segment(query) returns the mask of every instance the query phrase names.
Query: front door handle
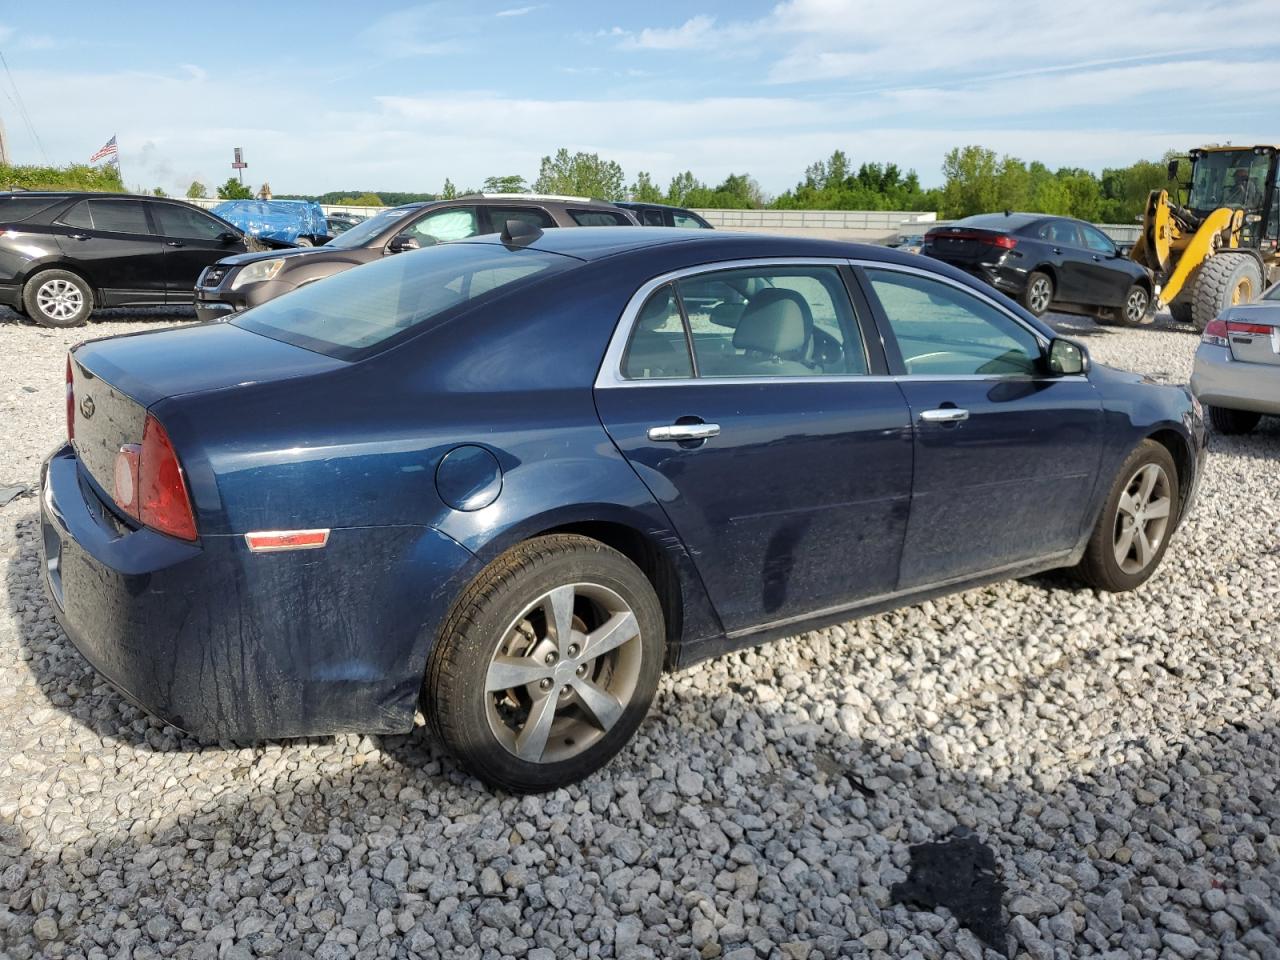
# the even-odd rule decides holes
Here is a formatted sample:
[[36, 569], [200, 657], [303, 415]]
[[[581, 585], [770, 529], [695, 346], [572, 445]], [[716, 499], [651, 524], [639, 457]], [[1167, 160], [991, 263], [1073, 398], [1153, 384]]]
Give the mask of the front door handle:
[[73, 233], [68, 235], [69, 239], [80, 241], [85, 241], [91, 238], [88, 234], [78, 233]]
[[932, 423], [954, 423], [969, 419], [969, 410], [951, 407], [922, 411], [919, 417], [921, 421]]
[[181, 247], [185, 246], [184, 242], [177, 240], [166, 240], [166, 246], [175, 247]]
[[674, 442], [696, 440], [703, 440], [720, 435], [720, 425], [712, 423], [689, 423], [650, 427], [647, 432], [647, 436], [650, 441], [665, 442]]

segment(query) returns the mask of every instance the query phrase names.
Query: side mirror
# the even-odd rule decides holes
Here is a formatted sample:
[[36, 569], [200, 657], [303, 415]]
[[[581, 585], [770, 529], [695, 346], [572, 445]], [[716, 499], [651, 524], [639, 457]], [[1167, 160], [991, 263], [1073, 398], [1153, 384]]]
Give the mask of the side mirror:
[[1169, 161], [1167, 167], [1168, 180], [1177, 180], [1179, 169], [1179, 160], [1175, 158]]
[[387, 245], [387, 252], [392, 254], [405, 252], [420, 249], [421, 245], [416, 238], [406, 234], [402, 234], [393, 238]]
[[1048, 367], [1052, 374], [1062, 376], [1084, 375], [1089, 370], [1089, 359], [1084, 347], [1072, 341], [1060, 338], [1056, 338], [1050, 342], [1047, 358]]
[[219, 235], [218, 240], [225, 245], [240, 241], [242, 239], [240, 235], [229, 231], [224, 231]]

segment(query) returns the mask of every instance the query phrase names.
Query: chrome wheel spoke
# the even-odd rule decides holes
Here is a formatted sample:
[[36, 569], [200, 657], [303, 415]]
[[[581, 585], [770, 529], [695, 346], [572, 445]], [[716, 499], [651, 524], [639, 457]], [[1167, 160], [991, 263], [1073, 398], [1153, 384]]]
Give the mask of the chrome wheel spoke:
[[1147, 532], [1144, 525], [1137, 528], [1134, 544], [1136, 548], [1136, 559], [1141, 567], [1145, 567], [1149, 562], [1154, 551], [1152, 545], [1148, 539]]
[[1137, 524], [1130, 523], [1125, 525], [1115, 542], [1115, 556], [1117, 563], [1123, 567], [1127, 561], [1134, 542], [1137, 531]]
[[1138, 507], [1133, 498], [1127, 491], [1121, 495], [1118, 507], [1120, 512], [1125, 515], [1132, 518], [1137, 514]]
[[553, 589], [544, 599], [543, 608], [547, 625], [548, 636], [557, 647], [561, 656], [566, 656], [565, 651], [571, 641], [575, 594], [575, 589], [571, 584]]
[[614, 613], [605, 623], [587, 635], [582, 654], [583, 659], [592, 659], [607, 653], [639, 635], [639, 627], [633, 612], [627, 611]]
[[553, 692], [534, 701], [523, 728], [515, 739], [516, 753], [521, 759], [532, 762], [540, 761], [545, 750], [555, 716], [558, 696]]
[[490, 666], [486, 678], [485, 691], [490, 692], [514, 689], [535, 683], [552, 675], [552, 669], [540, 661], [530, 658], [499, 655], [495, 657]]
[[1156, 483], [1160, 476], [1159, 469], [1152, 464], [1148, 464], [1140, 473], [1141, 480], [1136, 499], [1140, 505], [1145, 506], [1150, 499]]
[[578, 678], [574, 680], [572, 685], [580, 703], [601, 731], [608, 731], [622, 715], [624, 706], [616, 697], [590, 680]]
[[1158, 519], [1170, 516], [1171, 505], [1170, 498], [1164, 497], [1149, 502], [1146, 507], [1144, 513], [1145, 517], [1149, 519]]

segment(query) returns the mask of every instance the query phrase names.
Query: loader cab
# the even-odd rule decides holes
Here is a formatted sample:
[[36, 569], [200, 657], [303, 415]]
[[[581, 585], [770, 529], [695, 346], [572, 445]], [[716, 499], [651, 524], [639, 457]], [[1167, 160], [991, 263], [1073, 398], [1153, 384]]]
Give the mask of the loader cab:
[[1276, 176], [1277, 168], [1277, 149], [1271, 145], [1239, 148], [1204, 148], [1191, 151], [1192, 172], [1187, 207], [1197, 215], [1203, 217], [1222, 207], [1243, 209], [1245, 213], [1240, 246], [1254, 248], [1267, 245], [1274, 249], [1280, 226], [1280, 210], [1277, 206]]

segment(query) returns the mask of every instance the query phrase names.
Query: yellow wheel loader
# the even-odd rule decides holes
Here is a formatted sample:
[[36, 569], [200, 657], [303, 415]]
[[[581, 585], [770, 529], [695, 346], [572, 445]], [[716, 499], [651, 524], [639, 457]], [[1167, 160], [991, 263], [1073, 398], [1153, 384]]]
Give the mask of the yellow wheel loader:
[[1141, 235], [1131, 250], [1131, 258], [1155, 273], [1157, 308], [1168, 305], [1175, 320], [1202, 328], [1226, 307], [1256, 299], [1264, 288], [1280, 278], [1280, 191], [1276, 190], [1278, 146], [1248, 147], [1205, 147], [1190, 151], [1191, 176], [1185, 205], [1178, 203], [1180, 160], [1169, 163], [1169, 176], [1175, 191], [1153, 191], [1149, 196]]

